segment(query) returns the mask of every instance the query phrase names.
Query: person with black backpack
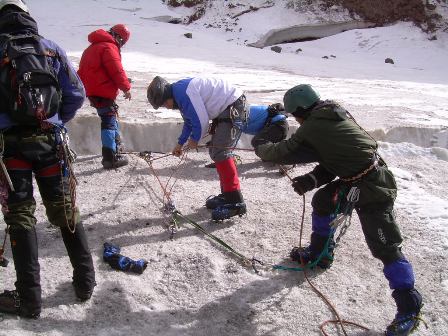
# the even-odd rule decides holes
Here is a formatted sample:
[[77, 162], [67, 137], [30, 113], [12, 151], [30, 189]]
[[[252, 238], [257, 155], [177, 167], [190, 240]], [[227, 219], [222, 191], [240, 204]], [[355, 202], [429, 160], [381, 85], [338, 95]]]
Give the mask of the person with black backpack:
[[85, 232], [80, 221], [78, 209], [75, 205], [75, 193], [76, 181], [71, 168], [73, 153], [68, 146], [68, 137], [64, 125], [75, 116], [76, 111], [82, 106], [85, 98], [84, 87], [63, 50], [55, 43], [39, 35], [36, 22], [29, 14], [27, 6], [21, 0], [0, 0], [0, 201], [6, 225], [10, 235], [11, 247], [16, 273], [15, 291], [5, 290], [0, 296], [0, 312], [35, 318], [39, 317], [42, 305], [38, 248], [34, 214], [36, 205], [33, 195], [33, 173], [40, 192], [49, 222], [55, 226], [59, 226], [65, 246], [73, 268], [73, 284], [76, 296], [81, 300], [89, 300], [96, 284], [94, 267]]

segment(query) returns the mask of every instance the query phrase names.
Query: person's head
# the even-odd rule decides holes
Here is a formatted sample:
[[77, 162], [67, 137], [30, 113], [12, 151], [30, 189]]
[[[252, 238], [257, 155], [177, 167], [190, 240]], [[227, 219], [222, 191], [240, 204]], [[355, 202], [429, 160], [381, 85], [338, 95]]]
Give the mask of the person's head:
[[291, 114], [300, 122], [304, 120], [308, 115], [309, 111], [315, 107], [320, 100], [320, 96], [310, 85], [306, 84], [300, 84], [288, 90], [285, 94], [283, 99], [284, 103], [285, 111]]
[[29, 13], [28, 7], [26, 5], [23, 1], [19, 0], [0, 0], [0, 15], [8, 11], [20, 11], [24, 12]]
[[156, 110], [162, 106], [169, 109], [174, 109], [175, 105], [172, 92], [172, 85], [166, 80], [160, 76], [156, 76], [149, 85], [147, 89], [147, 98], [149, 102]]
[[115, 24], [109, 31], [110, 34], [114, 37], [118, 44], [120, 48], [126, 44], [130, 37], [130, 32], [127, 26], [126, 26], [122, 24]]

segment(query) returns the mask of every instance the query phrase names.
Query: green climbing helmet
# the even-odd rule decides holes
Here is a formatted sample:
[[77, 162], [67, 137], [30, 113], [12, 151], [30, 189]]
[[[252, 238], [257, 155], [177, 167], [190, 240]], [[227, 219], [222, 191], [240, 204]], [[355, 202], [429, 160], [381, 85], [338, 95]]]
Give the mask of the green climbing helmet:
[[285, 94], [283, 99], [286, 112], [298, 117], [303, 115], [308, 109], [320, 101], [320, 96], [310, 85], [306, 84], [300, 84], [288, 90]]

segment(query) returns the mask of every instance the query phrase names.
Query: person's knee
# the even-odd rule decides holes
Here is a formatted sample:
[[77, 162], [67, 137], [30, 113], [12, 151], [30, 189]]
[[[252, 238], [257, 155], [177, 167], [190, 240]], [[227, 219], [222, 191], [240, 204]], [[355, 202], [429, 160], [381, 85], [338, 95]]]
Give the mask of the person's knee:
[[384, 265], [389, 264], [397, 260], [405, 258], [399, 246], [393, 246], [385, 247], [378, 244], [376, 245], [372, 244], [368, 244], [370, 250], [373, 256], [383, 262]]
[[11, 227], [11, 229], [20, 229], [29, 230], [33, 228], [36, 223], [36, 219], [34, 215], [36, 205], [34, 200], [26, 200], [26, 201], [10, 204], [8, 204], [8, 211], [4, 215], [5, 223]]
[[72, 218], [74, 218], [75, 223], [79, 223], [79, 211], [77, 207], [73, 207], [69, 197], [66, 197], [65, 200], [61, 199], [57, 201], [52, 201], [44, 200], [43, 202], [46, 209], [47, 218], [51, 224], [59, 227], [63, 227], [71, 223]]
[[329, 216], [335, 213], [336, 208], [337, 204], [335, 204], [334, 193], [330, 192], [324, 188], [320, 188], [314, 195], [312, 199], [312, 203], [313, 211], [316, 215], [323, 217], [325, 216]]

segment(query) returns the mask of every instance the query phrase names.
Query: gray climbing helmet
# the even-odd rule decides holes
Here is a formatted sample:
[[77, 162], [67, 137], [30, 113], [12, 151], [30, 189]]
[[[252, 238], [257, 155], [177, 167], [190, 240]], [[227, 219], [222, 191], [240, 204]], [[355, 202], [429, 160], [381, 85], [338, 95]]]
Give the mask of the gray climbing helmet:
[[149, 102], [156, 110], [164, 104], [166, 100], [172, 97], [171, 84], [163, 78], [159, 76], [156, 76], [149, 85], [147, 89], [147, 98]]

